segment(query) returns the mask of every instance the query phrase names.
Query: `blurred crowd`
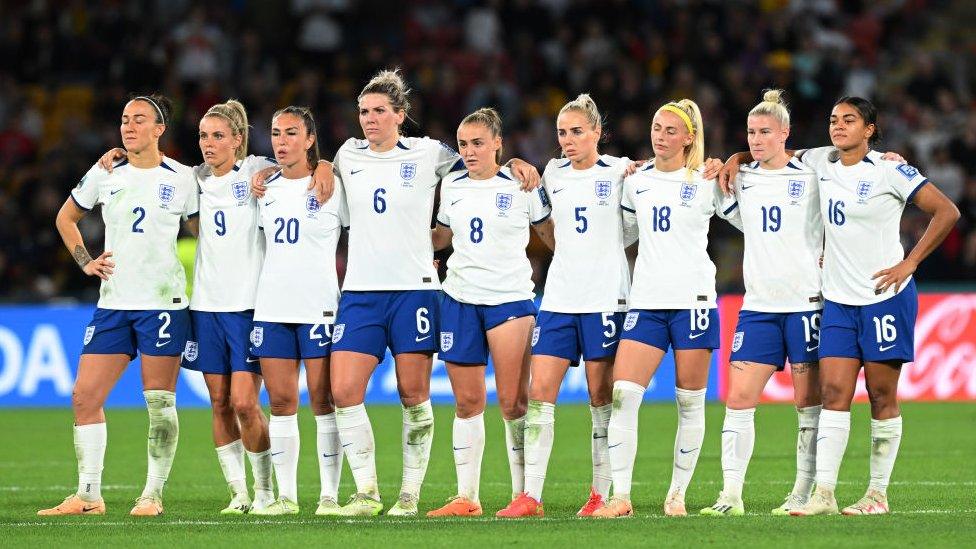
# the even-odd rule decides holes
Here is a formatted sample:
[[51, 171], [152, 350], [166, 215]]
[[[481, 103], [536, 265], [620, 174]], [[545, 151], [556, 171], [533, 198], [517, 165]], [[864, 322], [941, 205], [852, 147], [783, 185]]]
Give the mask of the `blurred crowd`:
[[[919, 269], [921, 283], [976, 280], [976, 40], [973, 2], [925, 0], [760, 0], [756, 2], [708, 0], [409, 0], [398, 2], [371, 0], [194, 1], [184, 0], [13, 0], [0, 5], [0, 177], [0, 301], [95, 300], [98, 282], [81, 274], [60, 242], [52, 220], [67, 194], [102, 152], [119, 144], [119, 117], [129, 91], [159, 91], [174, 99], [176, 110], [162, 142], [164, 153], [190, 165], [200, 163], [196, 123], [210, 105], [236, 96], [250, 109], [253, 154], [270, 153], [270, 114], [284, 104], [310, 105], [318, 120], [322, 153], [329, 158], [349, 136], [361, 136], [354, 101], [363, 84], [380, 68], [400, 66], [414, 91], [406, 134], [433, 136], [453, 145], [456, 125], [466, 113], [485, 104], [498, 107], [505, 121], [505, 154], [525, 159], [540, 167], [559, 153], [553, 126], [558, 108], [581, 92], [592, 93], [606, 121], [602, 152], [636, 158], [649, 157], [649, 116], [663, 101], [686, 96], [698, 101], [704, 116], [707, 156], [722, 158], [745, 147], [745, 116], [766, 87], [784, 88], [792, 111], [791, 149], [828, 145], [827, 116], [837, 96], [859, 94], [881, 106], [882, 149], [902, 153], [959, 205], [964, 216], [950, 238]], [[719, 291], [741, 291], [741, 237], [719, 221], [712, 226], [711, 252], [719, 266]], [[927, 218], [911, 205], [903, 219], [904, 246], [912, 246], [924, 230]], [[101, 251], [101, 219], [92, 214], [81, 224], [93, 256]], [[532, 248], [540, 285], [548, 258]]]

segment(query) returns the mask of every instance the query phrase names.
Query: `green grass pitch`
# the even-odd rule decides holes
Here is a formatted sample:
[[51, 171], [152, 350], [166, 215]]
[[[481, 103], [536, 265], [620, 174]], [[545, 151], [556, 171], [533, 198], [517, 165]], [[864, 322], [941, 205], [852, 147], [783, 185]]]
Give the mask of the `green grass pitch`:
[[[279, 547], [318, 544], [355, 547], [547, 545], [562, 544], [589, 547], [701, 545], [805, 547], [970, 546], [976, 545], [976, 405], [970, 403], [904, 404], [905, 434], [889, 491], [893, 514], [879, 517], [772, 517], [767, 514], [790, 490], [794, 473], [795, 414], [790, 406], [762, 405], [757, 414], [757, 443], [744, 494], [747, 516], [739, 518], [664, 518], [661, 507], [669, 482], [676, 413], [672, 404], [644, 405], [641, 417], [641, 434], [633, 493], [636, 517], [611, 521], [581, 520], [573, 515], [587, 496], [590, 477], [589, 412], [584, 405], [557, 406], [556, 440], [545, 491], [546, 519], [513, 521], [494, 520], [494, 512], [506, 504], [511, 489], [502, 426], [497, 409], [487, 411], [487, 440], [482, 478], [482, 501], [486, 516], [479, 519], [390, 518], [333, 520], [315, 517], [318, 483], [313, 420], [307, 410], [300, 412], [303, 448], [299, 474], [302, 514], [282, 519], [247, 517], [224, 518], [216, 514], [229, 500], [211, 442], [208, 409], [182, 409], [179, 453], [165, 493], [165, 515], [151, 519], [133, 519], [127, 514], [144, 481], [147, 419], [144, 410], [109, 410], [109, 442], [104, 477], [107, 514], [102, 517], [36, 517], [35, 510], [55, 504], [75, 489], [76, 477], [69, 410], [5, 410], [0, 413], [0, 545], [9, 547], [192, 546]], [[369, 407], [378, 446], [377, 462], [385, 504], [392, 505], [400, 482], [400, 408], [391, 406]], [[421, 503], [422, 512], [437, 506], [456, 491], [450, 441], [452, 407], [436, 407], [435, 441]], [[705, 444], [687, 499], [690, 512], [711, 504], [720, 489], [720, 429], [724, 407], [710, 404]], [[855, 407], [851, 439], [840, 476], [838, 500], [843, 507], [861, 496], [867, 483], [869, 452], [868, 408], [860, 404]], [[344, 469], [341, 499], [353, 491], [348, 468]]]

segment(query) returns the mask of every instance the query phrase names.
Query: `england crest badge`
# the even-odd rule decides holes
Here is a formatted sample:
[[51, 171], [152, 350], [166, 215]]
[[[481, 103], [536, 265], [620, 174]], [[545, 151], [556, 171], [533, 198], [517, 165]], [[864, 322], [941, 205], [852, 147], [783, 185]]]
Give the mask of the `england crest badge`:
[[789, 180], [787, 190], [789, 197], [795, 201], [800, 199], [803, 195], [805, 191], [805, 181], [801, 180]]
[[744, 332], [740, 331], [739, 332], [735, 332], [732, 344], [732, 351], [737, 352], [741, 348], [744, 338]]
[[874, 183], [872, 181], [862, 180], [858, 184], [856, 190], [857, 195], [859, 199], [859, 203], [866, 203], [866, 201], [870, 195], [873, 188]]
[[496, 207], [502, 212], [509, 210], [511, 208], [513, 201], [513, 195], [506, 193], [496, 193]]
[[628, 312], [625, 318], [624, 327], [623, 326], [624, 331], [630, 331], [636, 326], [639, 316], [639, 312]]
[[232, 193], [235, 200], [242, 202], [248, 197], [250, 193], [248, 183], [244, 181], [240, 181], [232, 184]]
[[83, 343], [85, 345], [89, 344], [92, 339], [95, 332], [95, 326], [88, 326], [85, 331]]
[[679, 197], [683, 205], [687, 206], [689, 201], [693, 200], [697, 193], [697, 189], [698, 185], [690, 183], [682, 183], [679, 193]]
[[400, 165], [399, 175], [403, 182], [402, 184], [404, 187], [408, 187], [412, 186], [412, 181], [415, 177], [417, 173], [417, 163], [413, 162], [402, 162]]
[[446, 352], [450, 350], [453, 346], [454, 335], [453, 332], [442, 332], [440, 335], [440, 348], [441, 352]]
[[306, 210], [311, 214], [317, 213], [320, 209], [321, 205], [317, 199], [314, 195], [309, 194], [306, 198]]
[[338, 343], [342, 338], [344, 334], [344, 330], [345, 324], [337, 324], [333, 327], [332, 340], [332, 344]]
[[194, 362], [198, 356], [198, 342], [187, 340], [185, 348], [183, 355], [186, 360], [190, 362]]
[[158, 189], [158, 197], [162, 204], [167, 206], [175, 198], [175, 194], [176, 188], [172, 185], [167, 184], [163, 183], [160, 183]]
[[605, 200], [611, 196], [612, 190], [611, 182], [605, 180], [595, 181], [595, 194], [601, 201]]
[[250, 336], [250, 342], [256, 347], [260, 347], [263, 342], [263, 327], [257, 326], [252, 329]]

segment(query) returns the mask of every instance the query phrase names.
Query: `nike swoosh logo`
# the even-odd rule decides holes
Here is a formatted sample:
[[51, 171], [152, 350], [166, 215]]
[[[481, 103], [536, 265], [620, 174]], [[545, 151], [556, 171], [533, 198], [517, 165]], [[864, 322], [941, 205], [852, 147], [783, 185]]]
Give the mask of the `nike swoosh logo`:
[[167, 341], [160, 342], [156, 342], [155, 345], [158, 348], [167, 345], [171, 342], [171, 340], [167, 340]]
[[86, 513], [94, 510], [98, 508], [94, 506], [91, 507], [85, 506], [82, 508], [82, 512], [85, 513]]
[[827, 438], [826, 436], [822, 437], [817, 438], [817, 442], [818, 442]]
[[422, 337], [415, 337], [415, 342], [420, 342], [427, 339], [431, 337], [429, 334], [428, 336]]
[[896, 345], [892, 344], [894, 345], [884, 346], [879, 346], [879, 352], [884, 352], [896, 346]]
[[737, 433], [737, 431], [731, 430], [722, 430], [721, 433]]
[[327, 458], [334, 457], [338, 455], [338, 453], [332, 454], [324, 454], [323, 452], [322, 457]]
[[519, 451], [523, 450], [523, 447], [517, 447], [519, 448], [513, 447], [512, 446], [512, 451]]
[[602, 345], [603, 348], [607, 348], [608, 347], [616, 344], [617, 343], [615, 340], [614, 342], [604, 343]]
[[273, 201], [265, 202], [264, 205], [266, 207], [277, 201], [275, 200], [271, 200]]
[[741, 188], [743, 191], [753, 187], [756, 185], [745, 186], [744, 184]]
[[259, 362], [259, 359], [246, 359], [246, 363], [252, 363]]
[[458, 451], [471, 448], [471, 446], [467, 446], [469, 447], [453, 447], [453, 450]]
[[365, 169], [360, 169], [358, 170], [352, 170], [350, 171], [350, 175], [354, 175], [363, 171]]
[[420, 442], [416, 443], [408, 441], [407, 444], [407, 445], [416, 446], [420, 446], [424, 444], [424, 442]]
[[595, 440], [600, 439], [604, 439], [608, 438], [607, 435], [601, 436], [595, 434], [591, 437]]
[[609, 444], [608, 449], [611, 449], [621, 445], [622, 443], [623, 442], [612, 445], [610, 445]]
[[559, 188], [561, 189], [554, 190], [553, 189], [552, 194], [556, 194], [556, 193], [560, 192], [566, 188]]
[[695, 339], [703, 335], [705, 335], [705, 332], [700, 332], [702, 333], [694, 334], [689, 334], [689, 339]]
[[273, 452], [271, 455], [272, 457], [278, 455], [285, 453], [283, 452], [285, 451], [281, 451], [277, 452]]
[[451, 202], [451, 204], [452, 206], [456, 204], [462, 200], [464, 199], [459, 199]]
[[682, 454], [687, 454], [698, 450], [700, 448], [694, 448], [690, 450], [680, 449], [679, 448], [679, 452]]
[[832, 178], [820, 177], [820, 181], [828, 181]]
[[330, 342], [331, 341], [326, 341], [324, 342], [318, 342], [318, 347], [323, 347], [329, 344]]
[[806, 347], [806, 351], [809, 352], [815, 350], [819, 348], [819, 345], [816, 345], [812, 347]]
[[110, 195], [114, 195], [120, 192], [121, 192], [122, 189], [118, 189], [110, 192]]
[[345, 443], [347, 444], [342, 444], [343, 449], [344, 448], [352, 445], [352, 443]]
[[651, 189], [644, 189], [636, 191], [636, 194], [641, 194], [641, 193], [649, 191]]

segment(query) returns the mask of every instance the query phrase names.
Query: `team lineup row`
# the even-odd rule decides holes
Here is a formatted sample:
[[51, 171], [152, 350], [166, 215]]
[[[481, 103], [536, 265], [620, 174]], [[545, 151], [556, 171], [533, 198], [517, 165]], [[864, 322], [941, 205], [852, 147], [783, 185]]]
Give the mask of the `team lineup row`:
[[[496, 111], [484, 107], [467, 116], [457, 128], [457, 151], [434, 140], [401, 136], [400, 127], [409, 112], [409, 92], [397, 71], [383, 71], [366, 84], [357, 101], [364, 139], [348, 139], [330, 163], [319, 160], [316, 123], [307, 108], [287, 106], [272, 118], [273, 160], [247, 155], [247, 114], [236, 100], [213, 106], [200, 121], [201, 166], [190, 168], [161, 155], [158, 143], [169, 115], [169, 102], [159, 95], [135, 96], [124, 107], [120, 131], [125, 149], [110, 151], [82, 179], [58, 214], [57, 229], [85, 273], [102, 278], [98, 309], [87, 328], [73, 396], [79, 489], [43, 515], [104, 514], [100, 479], [107, 440], [103, 402], [129, 361], [140, 352], [150, 427], [147, 483], [130, 514], [149, 517], [163, 513], [162, 491], [175, 457], [179, 428], [173, 393], [180, 366], [203, 371], [213, 404], [213, 433], [218, 459], [234, 497], [222, 514], [298, 514], [298, 363], [305, 364], [322, 486], [315, 514], [349, 516], [381, 514], [372, 429], [363, 401], [370, 375], [389, 349], [394, 358], [403, 410], [403, 474], [399, 497], [386, 514], [416, 516], [434, 432], [429, 386], [433, 353], [445, 361], [457, 405], [452, 434], [458, 494], [428, 516], [480, 516], [479, 479], [484, 447], [485, 365], [492, 358], [512, 480], [512, 501], [497, 517], [543, 516], [542, 492], [554, 435], [555, 403], [561, 381], [571, 365], [586, 368], [592, 416], [593, 478], [581, 516], [616, 517], [632, 515], [631, 490], [642, 396], [667, 350], [674, 349], [678, 427], [665, 514], [681, 515], [704, 436], [705, 389], [712, 352], [720, 345], [714, 267], [706, 251], [709, 219], [717, 214], [744, 232], [746, 296], [733, 339], [729, 395], [722, 433], [723, 490], [704, 514], [743, 514], [742, 488], [755, 437], [753, 419], [763, 385], [790, 361], [798, 415], [796, 483], [776, 515], [838, 513], [833, 491], [850, 430], [850, 406], [859, 369], [865, 367], [872, 406], [871, 482], [864, 498], [843, 510], [846, 515], [888, 512], [886, 490], [902, 433], [895, 389], [902, 364], [911, 361], [917, 300], [911, 273], [940, 244], [959, 215], [954, 205], [913, 167], [870, 150], [878, 135], [877, 110], [864, 98], [842, 97], [830, 112], [830, 147], [788, 152], [789, 114], [777, 90], [767, 91], [747, 119], [749, 152], [705, 163], [703, 121], [695, 102], [685, 99], [660, 106], [649, 123], [654, 159], [643, 165], [598, 153], [603, 124], [595, 103], [585, 93], [562, 107], [555, 124], [563, 157], [549, 161], [540, 179], [537, 169], [517, 159], [502, 167], [502, 126]], [[531, 268], [525, 253], [531, 227], [554, 252], [539, 312], [532, 302]], [[193, 296], [189, 301], [174, 245], [182, 218], [198, 237]], [[925, 234], [907, 257], [899, 241], [899, 218], [908, 201], [933, 216]], [[104, 253], [91, 259], [76, 224], [97, 203], [106, 226]], [[334, 253], [343, 227], [348, 229], [348, 267], [340, 294]], [[348, 460], [357, 490], [344, 506], [337, 502], [342, 461]], [[438, 279], [432, 251], [452, 247], [443, 284]], [[270, 422], [258, 404], [262, 383], [271, 398]], [[637, 259], [631, 276], [624, 249], [636, 241]], [[254, 498], [245, 485], [245, 454], [254, 474]]]

